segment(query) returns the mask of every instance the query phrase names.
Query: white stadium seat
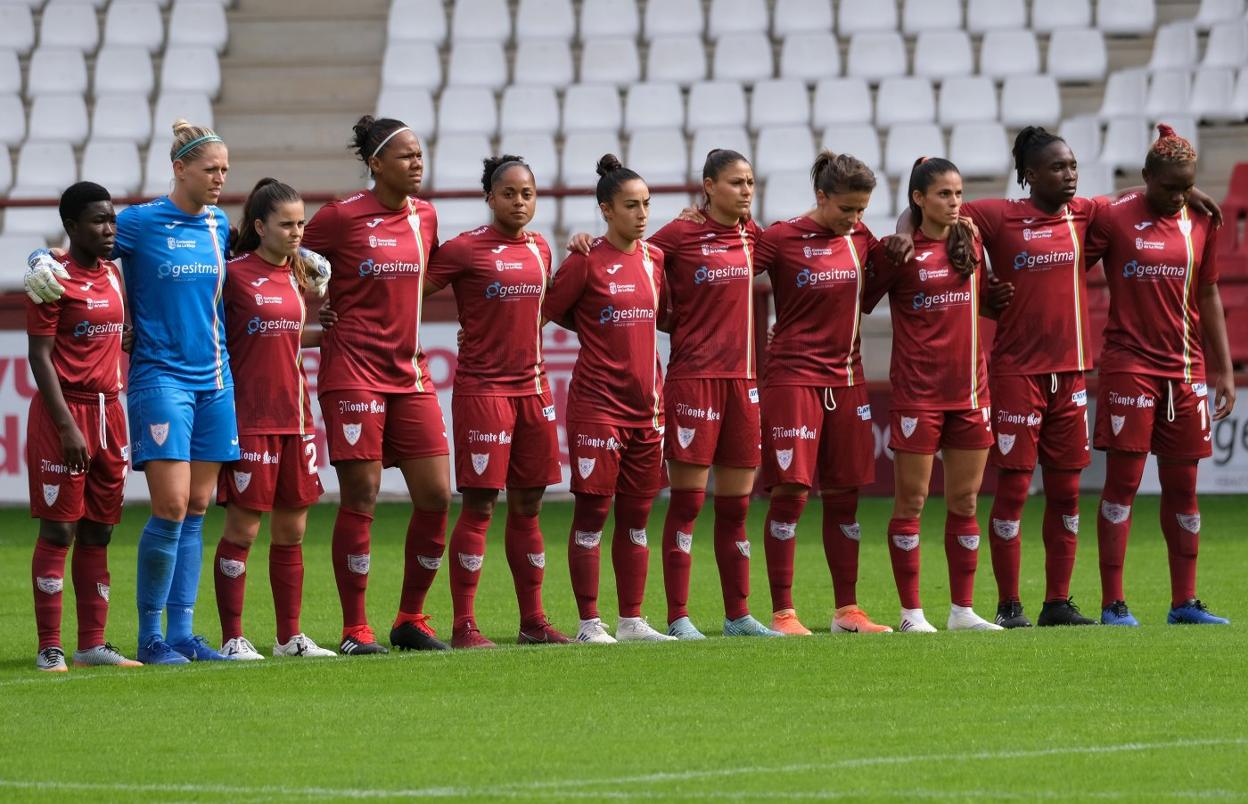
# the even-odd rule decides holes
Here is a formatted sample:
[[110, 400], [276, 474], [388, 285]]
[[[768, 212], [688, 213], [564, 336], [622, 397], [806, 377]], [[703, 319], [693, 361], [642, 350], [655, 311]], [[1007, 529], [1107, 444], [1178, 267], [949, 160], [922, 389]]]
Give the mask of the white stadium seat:
[[696, 83], [691, 87], [686, 108], [686, 127], [690, 132], [709, 127], [744, 126], [747, 118], [745, 95], [741, 84], [734, 81], [709, 81]]
[[145, 49], [135, 46], [121, 46], [105, 45], [97, 54], [93, 76], [93, 91], [96, 95], [114, 93], [132, 93], [150, 96], [155, 86], [155, 78], [151, 56]]
[[106, 187], [115, 196], [131, 195], [139, 191], [142, 181], [141, 164], [137, 147], [134, 142], [108, 141], [93, 140], [87, 143], [83, 153], [81, 176], [83, 180], [93, 181]]
[[447, 84], [465, 86], [483, 86], [497, 91], [507, 83], [508, 74], [503, 45], [495, 41], [459, 41], [452, 44], [449, 62]]
[[1228, 68], [1210, 68], [1196, 71], [1189, 109], [1191, 114], [1202, 120], [1229, 122], [1237, 120], [1241, 117], [1234, 107], [1234, 94], [1235, 76], [1234, 71]]
[[559, 162], [553, 137], [550, 133], [530, 132], [516, 132], [504, 131], [499, 144], [499, 153], [519, 155], [528, 163], [535, 177], [539, 190], [556, 186], [559, 181]]
[[56, 43], [56, 47], [75, 48], [86, 53], [93, 53], [99, 45], [99, 29], [96, 11], [90, 5], [62, 0], [53, 0], [43, 9], [40, 27], [40, 43]]
[[1202, 63], [1202, 67], [1236, 67], [1248, 65], [1248, 18], [1217, 23], [1210, 29], [1204, 57]]
[[62, 95], [46, 94], [36, 97], [32, 103], [29, 118], [29, 127], [32, 140], [47, 141], [64, 141], [76, 146], [81, 145], [86, 140], [89, 129], [86, 105], [81, 94], [74, 93]]
[[684, 183], [688, 177], [688, 154], [684, 134], [676, 128], [648, 129], [636, 132], [631, 136], [623, 163], [640, 174], [647, 183], [654, 185]]
[[1102, 136], [1100, 120], [1094, 115], [1081, 115], [1064, 120], [1058, 131], [1059, 135], [1065, 140], [1075, 156], [1081, 163], [1084, 159], [1090, 164], [1098, 157], [1102, 148]]
[[1042, 75], [1019, 75], [1008, 77], [1004, 82], [1001, 95], [1001, 121], [1004, 125], [1016, 128], [1028, 125], [1056, 126], [1061, 118], [1061, 98], [1058, 84], [1052, 76]]
[[1153, 71], [1176, 69], [1190, 69], [1196, 65], [1198, 48], [1196, 27], [1190, 20], [1164, 24], [1157, 28], [1151, 57], [1148, 67]]
[[1151, 142], [1150, 127], [1143, 117], [1118, 117], [1109, 121], [1105, 132], [1100, 160], [1118, 170], [1137, 170], [1143, 167], [1144, 157]]
[[1103, 119], [1139, 115], [1144, 107], [1148, 90], [1148, 73], [1142, 69], [1117, 70], [1109, 75], [1106, 83], [1099, 115]]
[[914, 74], [938, 80], [956, 76], [968, 76], [974, 73], [974, 63], [970, 39], [965, 31], [957, 30], [936, 30], [934, 31], [921, 31], [917, 37], [914, 54]]
[[1040, 0], [1032, 4], [1031, 28], [1038, 33], [1049, 33], [1062, 28], [1074, 29], [1087, 28], [1092, 25], [1092, 5], [1090, 0]]
[[524, 86], [508, 86], [503, 93], [500, 120], [501, 131], [505, 132], [553, 134], [559, 130], [559, 105], [554, 89], [550, 87]]
[[900, 34], [896, 32], [868, 32], [855, 34], [851, 39], [847, 60], [847, 75], [865, 78], [869, 81], [878, 81], [888, 77], [905, 75], [907, 71], [907, 61], [905, 45]]
[[786, 36], [781, 48], [780, 62], [778, 76], [784, 78], [797, 78], [812, 84], [824, 78], [837, 76], [841, 74], [840, 52], [836, 37], [827, 32], [795, 33]]
[[659, 37], [684, 36], [702, 37], [704, 30], [704, 20], [701, 0], [663, 0], [659, 2], [647, 2], [644, 17], [644, 35], [647, 40], [653, 40]]
[[27, 96], [32, 97], [48, 93], [85, 93], [87, 86], [87, 72], [83, 54], [77, 50], [45, 47], [41, 46], [32, 53], [28, 67], [27, 82]]
[[[595, 237], [606, 233], [606, 225], [594, 195], [576, 195], [559, 198], [559, 215], [561, 228], [569, 234], [585, 232]], [[552, 244], [552, 248], [562, 252], [562, 244]]]
[[1024, 0], [967, 0], [966, 23], [968, 31], [973, 34], [980, 34], [992, 30], [1025, 28], [1027, 24], [1026, 8]]
[[618, 90], [614, 86], [591, 84], [576, 84], [569, 87], [565, 93], [563, 102], [562, 129], [564, 133], [578, 131], [599, 130], [618, 131], [622, 124], [622, 109]]
[[942, 126], [949, 126], [961, 122], [984, 122], [998, 119], [999, 112], [995, 85], [992, 79], [982, 76], [969, 76], [945, 79], [941, 84], [936, 117]]
[[146, 144], [152, 135], [152, 123], [149, 111], [150, 107], [147, 96], [139, 94], [126, 94], [102, 95], [96, 94], [92, 115], [91, 137], [95, 140], [128, 140], [141, 145]]
[[16, 51], [11, 49], [0, 49], [0, 94], [20, 94], [23, 82], [22, 71]]
[[707, 72], [706, 58], [701, 37], [693, 35], [681, 35], [679, 36], [664, 36], [653, 39], [650, 43], [647, 59], [646, 80], [672, 82], [686, 86], [706, 78]]
[[902, 13], [902, 29], [905, 34], [912, 36], [920, 34], [925, 31], [950, 30], [962, 29], [962, 0], [905, 0]]
[[653, 231], [673, 220], [692, 202], [689, 193], [652, 193], [649, 211], [650, 229]]
[[884, 169], [889, 176], [908, 176], [914, 162], [919, 156], [936, 157], [944, 157], [946, 153], [944, 142], [940, 129], [934, 124], [904, 124], [892, 127], [887, 133], [884, 154]]
[[[23, 264], [31, 251], [48, 246], [46, 239], [38, 235], [17, 233], [0, 236], [0, 264], [8, 266]], [[0, 166], [0, 193], [7, 189], [11, 180], [10, 169], [6, 166]], [[8, 155], [6, 150], [0, 148], [0, 161], [8, 162]]]
[[896, 31], [898, 26], [897, 4], [891, 0], [884, 2], [877, 0], [841, 0], [838, 4], [837, 31], [843, 36], [850, 36], [856, 33], [863, 32]]
[[831, 125], [854, 123], [868, 123], [874, 119], [874, 107], [869, 87], [863, 78], [828, 78], [820, 81], [816, 87], [813, 108], [813, 124], [816, 129], [821, 129]]
[[1143, 112], [1151, 119], [1165, 121], [1169, 118], [1187, 113], [1190, 105], [1191, 91], [1191, 83], [1190, 74], [1186, 71], [1164, 71], [1153, 74]]
[[639, 15], [636, 0], [582, 0], [580, 14], [579, 35], [582, 40], [597, 38], [613, 38], [617, 37], [635, 39], [640, 31]]
[[199, 46], [169, 46], [163, 55], [160, 84], [162, 92], [170, 91], [187, 92], [201, 92], [214, 99], [219, 95], [221, 87], [221, 74], [219, 60], [216, 52], [210, 48]]
[[455, 42], [478, 40], [501, 43], [511, 38], [512, 22], [507, 0], [455, 0], [451, 18], [451, 39]]
[[885, 79], [879, 86], [876, 105], [876, 125], [883, 129], [899, 123], [913, 123], [932, 122], [935, 118], [935, 105], [933, 89], [930, 81], [926, 78], [912, 77], [896, 77]]
[[447, 39], [448, 29], [444, 0], [392, 0], [387, 23], [387, 34], [389, 41], [422, 41], [440, 45]]
[[710, 39], [714, 40], [726, 34], [766, 32], [768, 25], [768, 9], [765, 0], [712, 0], [709, 13], [707, 34]]
[[564, 88], [573, 82], [573, 71], [571, 49], [568, 42], [556, 40], [523, 40], [518, 43], [515, 53], [513, 80], [515, 84], [528, 85], [544, 85]]
[[381, 75], [382, 87], [393, 88], [426, 88], [432, 90], [442, 86], [442, 69], [441, 60], [436, 45], [428, 42], [389, 42], [383, 56]]
[[1112, 196], [1116, 195], [1116, 186], [1113, 166], [1097, 161], [1079, 164], [1078, 194], [1084, 197]]
[[778, 39], [794, 34], [815, 33], [831, 33], [833, 26], [832, 0], [776, 0], [773, 11], [772, 36]]
[[[1196, 119], [1188, 115], [1174, 115], [1161, 122], [1169, 124], [1178, 135], [1188, 140], [1199, 154], [1200, 149], [1199, 138], [1199, 127]], [[1157, 137], [1157, 132], [1154, 127], [1150, 132], [1150, 139]]]
[[726, 79], [740, 81], [749, 84], [772, 77], [774, 70], [771, 43], [764, 33], [745, 34], [741, 33], [732, 33], [721, 36], [715, 46], [712, 75], [717, 79]]
[[214, 124], [212, 105], [207, 95], [196, 93], [166, 93], [162, 92], [155, 103], [152, 118], [154, 131], [169, 132], [173, 121], [179, 118], [185, 119], [195, 124], [212, 128]]
[[873, 124], [844, 124], [830, 126], [825, 129], [822, 137], [821, 148], [829, 149], [836, 153], [845, 153], [853, 155], [874, 170], [878, 171], [883, 163], [879, 134]]
[[1156, 24], [1156, 0], [1097, 0], [1097, 26], [1103, 33], [1111, 35], [1139, 35], [1151, 33]]
[[772, 125], [810, 125], [810, 99], [805, 83], [796, 79], [771, 79], [755, 84], [750, 101], [750, 128], [755, 130]]
[[[36, 236], [40, 238], [64, 238], [64, 230], [56, 207], [10, 207], [4, 211], [4, 236], [21, 235]], [[35, 187], [15, 187], [8, 193], [11, 199], [43, 198], [59, 196], [76, 178], [72, 178], [64, 184]]]
[[582, 48], [580, 66], [580, 82], [585, 84], [608, 83], [620, 87], [630, 85], [640, 80], [641, 70], [636, 44], [631, 38], [597, 38], [586, 40]]
[[1003, 175], [1010, 166], [1010, 149], [1004, 128], [999, 122], [962, 123], [954, 127], [950, 136], [949, 157], [959, 168], [960, 172], [966, 177], [982, 177]]
[[806, 125], [764, 127], [759, 133], [754, 163], [755, 178], [764, 179], [777, 172], [796, 171], [809, 168], [815, 156], [814, 143], [810, 127]]
[[1048, 74], [1062, 82], [1091, 82], [1104, 80], [1108, 65], [1108, 54], [1103, 34], [1094, 28], [1079, 29], [1058, 29], [1051, 34], [1046, 63]]
[[1018, 30], [991, 30], [985, 33], [981, 46], [979, 72], [999, 80], [1011, 75], [1032, 75], [1040, 72], [1039, 50], [1035, 35], [1031, 30]]
[[1245, 14], [1245, 0], [1201, 0], [1194, 22], [1198, 28], [1203, 31], [1210, 29], [1216, 23], [1243, 18]]
[[[773, 173], [765, 180], [760, 222], [765, 225], [799, 215], [814, 205], [813, 191], [808, 167], [807, 169]], [[756, 214], [760, 211], [756, 205]]]
[[[488, 223], [490, 218], [490, 210], [482, 198], [454, 198], [452, 199], [440, 199], [437, 204], [438, 239], [443, 242]], [[475, 189], [482, 190], [479, 184]]]
[[561, 158], [561, 175], [563, 185], [569, 187], [594, 187], [597, 181], [596, 166], [597, 160], [603, 155], [609, 153], [622, 154], [619, 135], [613, 130], [573, 131], [565, 137]]
[[498, 113], [494, 93], [486, 87], [449, 86], [442, 93], [438, 102], [438, 136], [476, 133], [492, 138], [498, 130]]
[[17, 161], [15, 183], [15, 188], [56, 188], [56, 195], [77, 180], [77, 163], [70, 143], [64, 141], [52, 142], [39, 142], [31, 140], [21, 147]]
[[485, 134], [459, 134], [438, 137], [432, 159], [434, 186], [440, 190], [472, 190], [481, 189], [480, 180], [482, 160], [491, 154], [490, 140]]
[[1238, 119], [1248, 118], [1248, 69], [1242, 69], [1239, 74], [1235, 87], [1234, 95], [1232, 99], [1232, 109], [1236, 114]]
[[707, 153], [713, 149], [720, 148], [734, 150], [745, 156], [747, 160], [753, 162], [753, 158], [750, 139], [744, 127], [719, 127], [699, 129], [693, 136], [690, 151], [690, 169], [686, 180], [700, 181], [702, 169]]
[[379, 94], [376, 109], [376, 116], [401, 120], [423, 140], [432, 136], [436, 129], [436, 117], [432, 95], [429, 90], [424, 88], [392, 87], [383, 87]]
[[219, 3], [191, 2], [184, 0], [177, 0], [174, 4], [169, 18], [168, 45], [199, 45], [211, 47], [219, 53], [223, 50], [228, 39], [227, 21], [224, 8]]
[[172, 169], [170, 159], [171, 133], [166, 125], [163, 130], [155, 132], [144, 161], [144, 178], [141, 194], [145, 196], [152, 196], [168, 193], [172, 186]]
[[0, 4], [0, 48], [7, 48], [15, 50], [22, 55], [28, 54], [34, 46], [36, 38], [32, 14], [30, 8], [20, 5]]
[[159, 52], [163, 46], [165, 34], [164, 23], [159, 5], [154, 2], [143, 2], [139, 0], [127, 0], [127, 2], [114, 2], [109, 5], [105, 21], [103, 45], [135, 46], [143, 47], [150, 53]]
[[672, 83], [652, 82], [645, 82], [629, 87], [625, 100], [624, 123], [625, 130], [631, 133], [644, 129], [684, 127], [685, 121], [685, 105], [678, 86]]
[[557, 40], [566, 43], [572, 39], [575, 33], [575, 18], [571, 0], [520, 0], [516, 18], [516, 38], [520, 43], [529, 40]]

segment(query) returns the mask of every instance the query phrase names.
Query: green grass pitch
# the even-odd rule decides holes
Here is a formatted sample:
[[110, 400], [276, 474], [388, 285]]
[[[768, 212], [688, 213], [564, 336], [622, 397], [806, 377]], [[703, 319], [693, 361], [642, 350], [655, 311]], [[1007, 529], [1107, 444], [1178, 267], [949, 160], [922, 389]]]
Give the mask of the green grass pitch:
[[[505, 647], [495, 651], [198, 665], [184, 668], [78, 669], [52, 678], [34, 671], [35, 640], [29, 574], [33, 526], [23, 510], [0, 510], [0, 800], [286, 801], [359, 799], [542, 800], [1123, 800], [1248, 799], [1248, 603], [1244, 497], [1205, 497], [1200, 589], [1213, 610], [1235, 621], [1229, 628], [1167, 627], [1168, 578], [1155, 497], [1138, 500], [1127, 570], [1127, 596], [1144, 628], [1033, 629], [1000, 634], [828, 635], [832, 591], [819, 536], [820, 506], [810, 505], [799, 528], [796, 591], [799, 614], [822, 632], [811, 638], [607, 646], [517, 647], [515, 603], [502, 547], [502, 510], [492, 529], [477, 608], [480, 628]], [[333, 506], [319, 506], [312, 515], [306, 552], [304, 630], [325, 646], [336, 644], [340, 621], [329, 559]], [[376, 520], [369, 602], [372, 623], [384, 637], [397, 603], [406, 508], [385, 504]], [[890, 501], [864, 499], [860, 602], [877, 619], [895, 624], [897, 604], [883, 536]], [[133, 654], [135, 544], [146, 510], [129, 508], [110, 552], [114, 594], [109, 639]], [[548, 542], [546, 606], [557, 628], [576, 630], [565, 555], [571, 504], [551, 501], [542, 515]], [[714, 634], [723, 620], [706, 511], [695, 535], [692, 609], [695, 622]], [[941, 505], [933, 500], [926, 517], [923, 593], [929, 619], [942, 629], [947, 610]], [[246, 632], [266, 655], [274, 640], [264, 538], [250, 560]], [[1089, 613], [1099, 609], [1094, 497], [1087, 496], [1073, 594]], [[1042, 596], [1041, 501], [1031, 500], [1024, 521], [1024, 601], [1034, 619]], [[215, 644], [220, 640], [209, 568], [222, 516], [215, 510], [208, 520], [198, 627]], [[765, 502], [755, 502], [749, 526], [755, 549], [752, 603], [760, 618], [770, 609], [760, 537]], [[646, 613], [658, 625], [665, 615], [658, 549], [652, 549]], [[444, 568], [428, 607], [444, 636], [450, 627], [450, 598]], [[995, 590], [985, 543], [977, 583], [977, 610], [991, 616]], [[603, 611], [615, 610], [609, 557], [603, 556]], [[75, 627], [69, 582], [63, 633], [72, 651]], [[664, 506], [658, 504], [649, 527], [657, 547]]]

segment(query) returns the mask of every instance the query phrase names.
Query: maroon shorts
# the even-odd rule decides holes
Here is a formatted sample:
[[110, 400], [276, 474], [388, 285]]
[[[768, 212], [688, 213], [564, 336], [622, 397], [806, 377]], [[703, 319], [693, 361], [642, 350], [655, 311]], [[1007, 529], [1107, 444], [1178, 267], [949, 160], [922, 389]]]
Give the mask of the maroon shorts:
[[759, 396], [755, 381], [742, 379], [691, 379], [670, 380], [664, 385], [665, 414], [669, 434], [665, 441], [665, 455], [667, 459], [700, 466], [714, 465], [755, 469], [760, 463], [760, 429]]
[[240, 460], [223, 465], [218, 482], [218, 502], [256, 511], [271, 511], [275, 508], [298, 509], [307, 507], [318, 501], [324, 490], [319, 478], [317, 449], [314, 435], [287, 434], [283, 435], [239, 435]]
[[1212, 456], [1208, 389], [1204, 383], [1186, 383], [1180, 380], [1140, 374], [1117, 373], [1100, 376], [1094, 442], [1096, 449], [1143, 453], [1151, 452], [1161, 457], [1179, 460], [1197, 460]]
[[1086, 383], [1081, 371], [1032, 375], [990, 376], [993, 433], [996, 438], [989, 455], [992, 464], [1008, 471], [1033, 471], [1037, 462], [1046, 467], [1062, 470], [1081, 470], [1090, 463]]
[[993, 443], [989, 407], [966, 410], [937, 410], [895, 409], [891, 411], [889, 448], [895, 451], [932, 455], [943, 448], [966, 450], [988, 449]]
[[571, 490], [575, 493], [609, 496], [617, 493], [641, 497], [654, 497], [665, 484], [662, 462], [663, 432], [653, 427], [628, 427], [606, 424], [569, 421], [566, 427], [571, 467]]
[[871, 410], [865, 385], [851, 387], [831, 388], [808, 386], [782, 386], [763, 388], [761, 397], [762, 439], [762, 479], [765, 488], [770, 489], [777, 485], [792, 484], [813, 487], [817, 475], [821, 489], [860, 488], [874, 481], [874, 439]]
[[86, 442], [90, 463], [86, 472], [71, 474], [65, 465], [59, 432], [39, 394], [32, 398], [28, 415], [26, 454], [32, 517], [60, 522], [74, 522], [84, 519], [103, 524], [118, 524], [121, 518], [124, 485], [128, 467], [129, 453], [127, 424], [123, 407], [118, 399], [66, 393], [66, 403], [70, 413]]
[[352, 460], [382, 461], [385, 466], [394, 466], [401, 460], [449, 454], [446, 430], [437, 396], [432, 393], [383, 394], [357, 389], [322, 392], [319, 398], [326, 430], [330, 463]]
[[459, 489], [539, 488], [558, 483], [561, 479], [558, 436], [554, 402], [549, 392], [539, 395], [514, 397], [453, 395], [452, 406], [455, 447], [456, 481]]

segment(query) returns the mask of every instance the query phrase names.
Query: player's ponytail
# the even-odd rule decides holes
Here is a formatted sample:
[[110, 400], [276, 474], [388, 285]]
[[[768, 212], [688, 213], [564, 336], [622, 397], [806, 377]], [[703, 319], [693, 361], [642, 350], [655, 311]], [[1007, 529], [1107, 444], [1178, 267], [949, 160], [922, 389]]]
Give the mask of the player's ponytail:
[[[256, 221], [264, 222], [280, 204], [302, 202], [302, 198], [294, 188], [272, 177], [267, 177], [259, 180], [244, 203], [242, 218], [238, 226], [238, 235], [233, 247], [233, 253], [238, 254], [253, 252], [260, 246], [260, 237], [256, 229]], [[291, 257], [290, 268], [301, 291], [306, 291], [309, 286], [306, 267], [297, 252]]]
[[1033, 156], [1054, 142], [1065, 142], [1063, 138], [1048, 131], [1044, 127], [1026, 126], [1017, 135], [1012, 148], [1012, 152], [1018, 185], [1025, 188], [1027, 184], [1025, 172], [1032, 160]]
[[853, 192], [872, 192], [876, 185], [875, 175], [865, 163], [848, 154], [837, 154], [824, 148], [817, 156], [811, 170], [811, 178], [814, 189], [828, 196], [838, 194]]
[[596, 199], [599, 204], [610, 204], [624, 182], [636, 179], [641, 181], [641, 176], [634, 171], [623, 166], [618, 157], [609, 153], [600, 158], [595, 169], [600, 178], [596, 187]]
[[[914, 199], [916, 191], [922, 196], [938, 177], [950, 173], [961, 174], [956, 165], [947, 159], [920, 157], [914, 162], [908, 185], [908, 206], [913, 225], [917, 231], [923, 219], [922, 210]], [[960, 275], [969, 276], [974, 273], [977, 263], [975, 243], [975, 231], [969, 219], [961, 216], [951, 228], [945, 246], [950, 263]]]

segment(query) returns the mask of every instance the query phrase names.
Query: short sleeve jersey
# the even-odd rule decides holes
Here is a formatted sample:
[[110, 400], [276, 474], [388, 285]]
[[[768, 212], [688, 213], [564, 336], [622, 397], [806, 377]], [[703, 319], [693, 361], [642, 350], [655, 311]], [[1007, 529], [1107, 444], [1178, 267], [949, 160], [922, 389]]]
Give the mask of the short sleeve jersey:
[[185, 214], [166, 195], [144, 204], [129, 207], [118, 214], [114, 258], [121, 257], [134, 333], [134, 347], [130, 358], [129, 385], [132, 391], [161, 385], [196, 391], [222, 389], [232, 386], [225, 332], [222, 294], [226, 275], [225, 258], [230, 228], [224, 211], [214, 206], [199, 214]]
[[776, 320], [762, 382], [769, 386], [803, 386], [842, 387], [859, 385], [864, 382], [860, 353], [860, 322], [865, 273], [877, 243], [871, 232], [859, 223], [848, 235], [839, 236], [804, 216], [771, 225], [760, 237], [755, 256], [756, 264], [770, 274], [774, 299]]
[[317, 392], [364, 389], [380, 393], [434, 393], [427, 364], [419, 344], [423, 286], [429, 259], [437, 246], [437, 219], [433, 204], [411, 197], [400, 210], [385, 208], [369, 189], [321, 207], [306, 227], [303, 245], [329, 259], [332, 267], [328, 300], [339, 321], [323, 335]]
[[754, 250], [762, 230], [753, 221], [727, 226], [718, 223], [709, 217], [702, 223], [674, 219], [647, 240], [664, 253], [664, 267], [672, 314], [671, 351], [667, 373], [668, 379], [707, 378], [752, 379], [756, 376], [753, 283], [755, 271]]
[[282, 435], [311, 433], [312, 423], [306, 378], [301, 355], [300, 337], [306, 316], [305, 302], [290, 267], [273, 265], [253, 252], [229, 261], [225, 295], [227, 335], [232, 370], [236, 379], [235, 400], [240, 435]]
[[640, 240], [631, 254], [616, 249], [605, 237], [593, 242], [588, 255], [572, 254], [561, 265], [542, 307], [545, 318], [555, 321], [570, 321], [581, 343], [569, 388], [567, 420], [629, 427], [663, 426], [662, 381], [657, 345], [657, 318], [665, 302], [663, 294], [663, 256], [660, 250]]
[[1105, 203], [1105, 199], [1074, 198], [1054, 214], [1044, 213], [1029, 200], [986, 199], [968, 202], [961, 208], [978, 226], [994, 275], [1016, 287], [1012, 301], [1000, 314], [991, 354], [991, 372], [997, 375], [1029, 375], [1090, 370], [1092, 362], [1089, 346], [1084, 244], [1087, 229]]
[[987, 373], [979, 331], [979, 303], [985, 277], [981, 243], [975, 242], [976, 266], [972, 276], [963, 276], [950, 264], [945, 241], [929, 239], [920, 231], [914, 234], [915, 257], [903, 266], [895, 266], [885, 258], [874, 260], [875, 274], [867, 285], [865, 306], [869, 311], [884, 294], [889, 296], [893, 335], [890, 381], [895, 406], [913, 409], [946, 410], [972, 410], [988, 406]]
[[516, 239], [506, 237], [492, 226], [482, 226], [453, 238], [439, 247], [429, 266], [428, 281], [433, 287], [453, 286], [463, 338], [454, 381], [454, 393], [464, 395], [507, 396], [539, 395], [549, 390], [542, 355], [541, 306], [550, 279], [551, 251], [542, 235], [525, 233]]
[[1154, 213], [1141, 193], [1131, 193], [1112, 203], [1093, 225], [1088, 242], [1089, 259], [1103, 258], [1110, 295], [1110, 308], [1100, 366], [1101, 373], [1122, 372], [1147, 374], [1191, 382], [1203, 382], [1205, 371], [1198, 299], [1199, 286], [1216, 283], [1218, 276], [1216, 260], [1216, 232], [1209, 217], [1185, 207], [1176, 215], [1164, 216]]
[[107, 261], [100, 261], [91, 268], [83, 267], [66, 255], [58, 259], [69, 274], [69, 280], [61, 280], [66, 292], [59, 300], [39, 304], [26, 300], [26, 327], [28, 335], [54, 338], [51, 360], [60, 384], [65, 391], [92, 394], [116, 394], [122, 387], [120, 363], [124, 315], [124, 304], [116, 265]]

